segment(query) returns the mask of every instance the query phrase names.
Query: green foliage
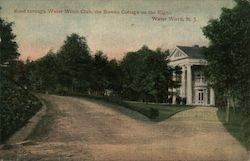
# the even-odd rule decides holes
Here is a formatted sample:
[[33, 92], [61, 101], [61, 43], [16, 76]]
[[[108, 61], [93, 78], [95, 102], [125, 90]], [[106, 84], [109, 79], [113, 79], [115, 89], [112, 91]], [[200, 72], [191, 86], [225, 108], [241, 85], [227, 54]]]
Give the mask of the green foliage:
[[108, 80], [107, 76], [108, 70], [108, 60], [107, 56], [102, 53], [104, 52], [99, 51], [94, 55], [93, 62], [93, 80], [91, 84], [91, 88], [92, 90], [95, 94], [104, 95], [105, 89], [109, 88], [108, 87]]
[[230, 97], [237, 98], [241, 103], [241, 108], [247, 113], [245, 114], [250, 114], [250, 54], [250, 4], [245, 0], [236, 0], [237, 5], [231, 9], [223, 8], [222, 13], [219, 19], [210, 20], [208, 25], [203, 28], [203, 32], [206, 37], [210, 40], [210, 46], [206, 50], [205, 54], [207, 59], [209, 63], [207, 70], [208, 76], [214, 87], [219, 92], [223, 95], [230, 95]]
[[60, 68], [58, 80], [61, 85], [72, 91], [86, 91], [88, 88], [90, 84], [89, 83], [92, 79], [91, 75], [92, 69], [91, 62], [91, 58], [88, 46], [87, 45], [86, 40], [85, 38], [73, 33], [69, 36], [67, 36], [66, 40], [65, 40], [63, 45], [58, 53], [58, 57], [59, 67]]
[[1, 73], [0, 82], [0, 102], [1, 106], [0, 111], [0, 142], [3, 142], [9, 137], [17, 130], [25, 124], [28, 120], [30, 118], [40, 109], [41, 105], [41, 104], [38, 99], [33, 96], [30, 94], [25, 90], [14, 82], [8, 79], [3, 75]]
[[149, 110], [147, 109], [151, 109], [155, 110], [154, 112], [152, 111], [151, 113], [154, 113], [155, 111], [157, 115], [157, 117], [155, 117], [151, 120], [157, 122], [162, 121], [169, 118], [179, 112], [193, 108], [191, 106], [175, 105], [170, 105], [154, 103], [150, 103], [134, 102], [130, 102], [127, 104], [129, 104], [135, 108], [143, 108]]
[[159, 115], [159, 113], [157, 109], [145, 108], [141, 107], [137, 107], [130, 104], [117, 97], [103, 96], [90, 95], [86, 95], [78, 93], [68, 93], [68, 95], [73, 96], [83, 97], [87, 98], [94, 99], [107, 102], [112, 104], [117, 105], [130, 109], [134, 111], [136, 111], [142, 114], [151, 119], [156, 119]]
[[26, 85], [25, 82], [28, 79], [26, 79], [24, 63], [23, 62], [18, 60], [19, 55], [20, 55], [17, 50], [18, 48], [18, 46], [15, 40], [15, 36], [16, 37], [12, 32], [12, 27], [13, 23], [10, 23], [4, 20], [0, 17], [0, 68], [1, 72], [17, 82], [21, 84]]
[[115, 96], [119, 96], [122, 90], [123, 75], [120, 64], [116, 59], [113, 59], [109, 61], [108, 66], [107, 73], [108, 83], [109, 81], [108, 85], [108, 89], [114, 90], [113, 91], [113, 93], [111, 93]]
[[109, 61], [107, 57], [102, 51], [98, 51], [94, 56], [92, 60], [93, 68], [92, 74], [91, 89], [91, 93], [97, 95], [104, 95], [106, 89], [112, 90], [118, 93], [120, 93], [121, 89], [121, 81], [122, 77], [120, 67], [118, 63], [115, 59]]
[[180, 83], [179, 79], [176, 78], [177, 81], [173, 81], [173, 73], [179, 78], [181, 72], [180, 68], [170, 68], [168, 65], [167, 56], [169, 55], [169, 51], [161, 51], [161, 49], [151, 50], [148, 47], [144, 46], [139, 50], [135, 52], [129, 52], [120, 63], [114, 59], [108, 60], [107, 56], [101, 51], [97, 51], [95, 55], [91, 56], [86, 42], [85, 38], [76, 34], [72, 34], [67, 37], [63, 45], [56, 55], [50, 51], [45, 57], [32, 62], [26, 62], [32, 89], [43, 91], [48, 91], [54, 93], [64, 94], [78, 92], [86, 94], [103, 96], [106, 95], [118, 96], [133, 100], [137, 100], [165, 102], [169, 94], [168, 92], [168, 88], [178, 87]]
[[182, 104], [185, 105], [186, 105], [187, 99], [186, 101], [186, 97], [183, 97], [182, 100]]
[[173, 87], [178, 82], [174, 82], [172, 78], [173, 72], [174, 70], [168, 66], [167, 56], [169, 55], [169, 52], [167, 51], [164, 52], [159, 49], [155, 51], [151, 50], [146, 46], [143, 46], [141, 49], [135, 52], [129, 52], [123, 59], [121, 63], [121, 67], [124, 74], [123, 81], [123, 96], [128, 99], [133, 100], [152, 101], [161, 102], [166, 101], [168, 94], [168, 88]]
[[159, 111], [158, 110], [154, 108], [150, 108], [149, 111], [149, 115], [148, 113], [149, 117], [149, 118], [153, 119], [157, 119], [155, 118], [159, 117]]
[[27, 139], [35, 139], [40, 138], [47, 135], [52, 128], [53, 123], [59, 111], [57, 111], [53, 104], [50, 102], [46, 100], [43, 100], [45, 104], [47, 109], [46, 108], [46, 113], [39, 121], [35, 127], [29, 135], [28, 135]]
[[176, 102], [179, 106], [181, 104], [182, 100], [182, 98], [178, 96], [176, 98]]
[[31, 86], [32, 89], [45, 91], [46, 90], [50, 91], [56, 88], [58, 84], [58, 74], [59, 68], [57, 56], [51, 51], [49, 51], [47, 55], [35, 61], [29, 61], [26, 63], [26, 67], [29, 73], [29, 82], [32, 87]]
[[99, 96], [87, 95], [72, 93], [69, 95], [74, 96], [75, 96], [87, 98], [94, 99], [110, 103], [112, 104], [121, 106], [140, 113], [152, 120], [158, 122], [158, 121], [162, 121], [170, 117], [179, 112], [193, 108], [190, 106], [186, 106], [180, 105], [174, 106], [176, 105], [171, 105], [152, 103], [133, 102], [129, 102], [123, 101], [123, 100], [116, 97]]
[[151, 119], [154, 119], [158, 117], [159, 115], [159, 114], [158, 110], [151, 108], [145, 109], [147, 108], [140, 107], [136, 107], [127, 103], [116, 97], [109, 97], [93, 96], [88, 96], [86, 97], [97, 99], [108, 102], [113, 104], [122, 106], [129, 109], [136, 111], [142, 114]]
[[220, 109], [219, 111], [218, 109], [217, 115], [219, 119], [223, 124], [229, 133], [233, 136], [240, 142], [249, 150], [250, 150], [250, 118], [248, 118], [241, 115], [243, 114], [236, 112], [238, 113], [234, 113], [232, 110], [230, 114], [231, 115], [230, 120], [227, 124], [226, 121], [226, 115], [225, 110]]
[[4, 20], [0, 17], [0, 39], [1, 37], [0, 46], [0, 64], [1, 66], [4, 65], [8, 66], [19, 57], [19, 53], [17, 51], [18, 46], [16, 42], [15, 41], [15, 37], [16, 37], [12, 32], [12, 27], [13, 23], [9, 23]]
[[250, 149], [250, 118], [245, 118], [241, 125], [245, 128], [243, 128], [244, 136], [246, 138], [248, 145], [248, 149]]
[[0, 106], [1, 104], [0, 113], [0, 143], [4, 142], [7, 138], [11, 136], [14, 132], [24, 125], [28, 120], [30, 118], [38, 111], [42, 104], [32, 95], [26, 90], [27, 76], [26, 69], [23, 62], [18, 60], [19, 54], [17, 51], [18, 46], [15, 40], [15, 36], [12, 32], [12, 27], [13, 23], [9, 23], [4, 20], [0, 17], [0, 39], [1, 37], [0, 44]]
[[67, 37], [63, 45], [60, 50], [56, 53], [49, 51], [47, 55], [35, 61], [31, 61], [27, 60], [26, 67], [29, 74], [29, 80], [31, 89], [35, 90], [51, 92], [52, 93], [66, 94], [67, 93], [76, 92], [89, 93], [97, 95], [104, 95], [107, 89], [112, 90], [114, 95], [116, 93], [118, 94], [121, 90], [121, 72], [119, 64], [116, 60], [111, 60], [109, 61], [107, 57], [103, 52], [99, 51], [92, 57], [91, 56], [85, 38], [80, 36], [76, 34], [72, 34]]

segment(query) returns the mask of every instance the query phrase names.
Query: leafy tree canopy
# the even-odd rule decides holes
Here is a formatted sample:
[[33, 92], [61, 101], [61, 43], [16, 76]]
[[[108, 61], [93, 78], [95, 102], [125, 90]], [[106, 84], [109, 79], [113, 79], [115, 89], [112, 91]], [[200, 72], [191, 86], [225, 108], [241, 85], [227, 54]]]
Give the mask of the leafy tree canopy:
[[59, 74], [60, 78], [59, 79], [63, 85], [69, 87], [67, 88], [72, 87], [72, 90], [77, 89], [81, 90], [85, 90], [88, 88], [89, 84], [88, 82], [92, 79], [90, 77], [92, 69], [91, 62], [91, 58], [88, 46], [85, 38], [74, 33], [69, 36], [67, 36], [66, 40], [65, 40], [63, 45], [58, 53], [59, 63], [60, 63], [61, 73]]
[[203, 32], [206, 37], [210, 40], [210, 44], [205, 53], [209, 64], [207, 69], [209, 78], [213, 85], [216, 89], [228, 94], [233, 95], [239, 98], [244, 102], [249, 102], [250, 85], [250, 3], [246, 0], [235, 0], [236, 5], [233, 9], [223, 8], [221, 15], [219, 19], [214, 19], [209, 21], [208, 25], [203, 28]]
[[17, 51], [18, 46], [15, 40], [15, 36], [12, 31], [12, 27], [13, 23], [6, 22], [6, 21], [1, 18], [0, 19], [0, 62], [1, 66], [5, 65], [5, 66], [10, 64], [13, 61], [17, 60], [20, 54]]
[[129, 52], [123, 59], [121, 63], [121, 67], [124, 73], [124, 77], [123, 82], [124, 93], [131, 96], [135, 98], [140, 97], [137, 99], [143, 99], [145, 102], [148, 98], [152, 101], [163, 101], [167, 99], [168, 93], [168, 89], [174, 84], [172, 76], [174, 70], [168, 66], [167, 56], [169, 55], [169, 51], [162, 51], [161, 49], [153, 50], [149, 49], [147, 46], [143, 46], [142, 48], [135, 52]]

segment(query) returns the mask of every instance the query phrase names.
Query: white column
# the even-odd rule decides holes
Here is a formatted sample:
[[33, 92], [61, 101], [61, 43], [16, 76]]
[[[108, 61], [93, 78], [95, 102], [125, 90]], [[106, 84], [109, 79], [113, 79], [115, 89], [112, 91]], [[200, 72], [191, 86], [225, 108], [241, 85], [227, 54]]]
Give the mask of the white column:
[[187, 68], [187, 92], [186, 90], [187, 98], [187, 104], [192, 104], [192, 74], [191, 65], [188, 65]]
[[215, 104], [215, 96], [213, 88], [210, 88], [210, 105], [214, 106]]
[[176, 95], [173, 95], [172, 102], [172, 104], [176, 104]]
[[206, 89], [205, 92], [206, 93], [205, 96], [205, 105], [208, 105], [208, 97], [209, 99], [208, 93], [208, 89]]
[[[176, 93], [175, 95], [176, 91], [176, 88], [173, 88], [172, 91], [172, 104], [176, 104]], [[176, 76], [174, 72], [173, 75], [173, 81], [176, 81]]]
[[186, 92], [185, 89], [186, 91], [185, 82], [186, 82], [185, 77], [185, 66], [182, 66], [182, 71], [181, 84], [181, 97], [186, 97]]

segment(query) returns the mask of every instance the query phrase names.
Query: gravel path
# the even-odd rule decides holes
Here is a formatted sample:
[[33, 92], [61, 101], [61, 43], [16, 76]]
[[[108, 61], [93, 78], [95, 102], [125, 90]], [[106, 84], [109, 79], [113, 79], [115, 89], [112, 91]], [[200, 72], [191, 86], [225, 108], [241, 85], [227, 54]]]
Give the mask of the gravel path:
[[42, 97], [52, 102], [63, 113], [55, 122], [52, 130], [47, 137], [40, 140], [35, 143], [36, 144], [17, 147], [11, 150], [0, 150], [0, 158], [8, 158], [12, 157], [21, 160], [55, 160], [84, 160], [107, 161], [116, 161], [120, 160], [125, 161], [218, 161], [247, 161], [248, 157], [247, 152], [224, 128], [222, 124], [218, 121], [215, 108], [207, 107], [199, 107], [179, 113], [167, 120], [162, 122], [156, 123], [144, 120], [136, 120], [113, 109], [101, 104], [87, 100], [77, 98], [56, 96], [44, 96]]

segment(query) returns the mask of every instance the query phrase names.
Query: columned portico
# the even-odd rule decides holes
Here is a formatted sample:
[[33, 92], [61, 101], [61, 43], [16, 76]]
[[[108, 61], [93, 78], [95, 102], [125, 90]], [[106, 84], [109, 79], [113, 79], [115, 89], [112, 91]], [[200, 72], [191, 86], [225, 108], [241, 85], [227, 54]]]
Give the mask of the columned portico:
[[192, 98], [192, 70], [191, 65], [187, 65], [187, 90], [186, 94], [187, 104], [192, 104], [193, 103]]
[[181, 83], [181, 90], [180, 88], [181, 92], [181, 97], [185, 97], [186, 95], [186, 82], [187, 84], [186, 77], [186, 66], [182, 66], [182, 70]]
[[210, 104], [214, 106], [215, 104], [215, 98], [214, 100], [215, 97], [213, 88], [210, 88]]
[[215, 101], [214, 97], [215, 97], [214, 91], [210, 86], [209, 88], [208, 83], [205, 77], [204, 70], [203, 71], [204, 68], [207, 64], [207, 62], [202, 55], [202, 49], [196, 46], [191, 47], [177, 46], [175, 50], [171, 53], [168, 59], [170, 60], [170, 65], [174, 67], [176, 66], [180, 66], [182, 70], [181, 81], [180, 87], [175, 89], [172, 89], [172, 92], [176, 94], [172, 96], [172, 103], [176, 103], [176, 98], [181, 96], [182, 100], [186, 100], [186, 104], [191, 105], [205, 105], [205, 106], [209, 105], [213, 106], [215, 105]]

